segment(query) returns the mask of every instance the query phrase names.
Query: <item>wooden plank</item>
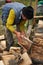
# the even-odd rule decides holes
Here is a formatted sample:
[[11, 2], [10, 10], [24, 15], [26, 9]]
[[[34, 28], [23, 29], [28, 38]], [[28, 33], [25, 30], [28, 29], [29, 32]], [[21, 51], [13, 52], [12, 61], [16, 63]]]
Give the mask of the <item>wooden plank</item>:
[[43, 18], [43, 16], [34, 16], [34, 19], [39, 18]]

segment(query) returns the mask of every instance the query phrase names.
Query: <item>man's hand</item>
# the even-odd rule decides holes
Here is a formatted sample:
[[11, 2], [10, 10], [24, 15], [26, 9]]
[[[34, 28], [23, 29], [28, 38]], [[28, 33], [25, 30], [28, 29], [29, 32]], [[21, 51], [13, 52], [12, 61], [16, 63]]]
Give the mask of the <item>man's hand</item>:
[[26, 36], [25, 32], [23, 31], [22, 30], [21, 35]]
[[25, 35], [20, 32], [14, 31], [14, 32], [16, 35], [18, 39], [18, 42], [21, 43], [22, 43], [22, 39], [21, 34], [23, 36]]
[[20, 43], [22, 42], [21, 36], [21, 33], [19, 32], [18, 31], [16, 35], [18, 39], [19, 44]]

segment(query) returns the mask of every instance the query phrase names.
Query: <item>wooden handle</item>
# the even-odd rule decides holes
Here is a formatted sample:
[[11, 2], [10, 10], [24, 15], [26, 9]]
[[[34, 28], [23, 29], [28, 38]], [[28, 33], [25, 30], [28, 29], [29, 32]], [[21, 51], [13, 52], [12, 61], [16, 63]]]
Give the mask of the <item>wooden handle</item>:
[[33, 43], [31, 40], [26, 37], [22, 35], [21, 34], [21, 38], [31, 43]]

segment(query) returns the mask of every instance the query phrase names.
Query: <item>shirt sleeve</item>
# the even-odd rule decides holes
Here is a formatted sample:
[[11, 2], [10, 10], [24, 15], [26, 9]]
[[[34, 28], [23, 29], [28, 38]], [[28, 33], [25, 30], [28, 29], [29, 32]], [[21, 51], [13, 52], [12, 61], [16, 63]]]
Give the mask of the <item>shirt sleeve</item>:
[[12, 32], [14, 32], [15, 29], [13, 25], [12, 25], [14, 22], [15, 16], [15, 12], [12, 8], [9, 13], [9, 15], [7, 19], [6, 27]]

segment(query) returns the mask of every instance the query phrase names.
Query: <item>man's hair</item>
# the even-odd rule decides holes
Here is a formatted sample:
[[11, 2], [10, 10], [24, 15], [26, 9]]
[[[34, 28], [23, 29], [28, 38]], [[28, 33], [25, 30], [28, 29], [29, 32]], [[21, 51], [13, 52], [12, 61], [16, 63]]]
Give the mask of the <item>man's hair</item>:
[[30, 6], [26, 7], [25, 6], [22, 10], [23, 15], [28, 19], [32, 19], [34, 15], [34, 9]]

